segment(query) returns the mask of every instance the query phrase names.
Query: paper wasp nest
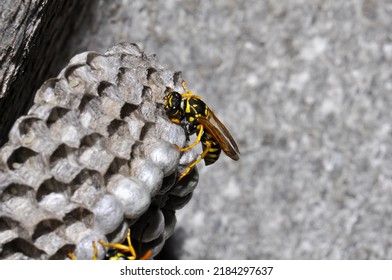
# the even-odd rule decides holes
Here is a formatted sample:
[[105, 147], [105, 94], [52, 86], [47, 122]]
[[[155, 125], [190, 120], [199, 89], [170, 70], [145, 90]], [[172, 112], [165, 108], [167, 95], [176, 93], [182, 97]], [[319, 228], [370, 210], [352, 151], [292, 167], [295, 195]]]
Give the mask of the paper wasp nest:
[[[194, 159], [192, 152], [181, 156], [174, 144], [181, 146], [185, 144], [186, 139], [183, 128], [167, 120], [163, 108], [163, 97], [167, 87], [181, 89], [180, 74], [166, 71], [155, 61], [154, 56], [146, 56], [135, 44], [119, 44], [103, 54], [88, 52], [76, 55], [57, 77], [46, 81], [36, 94], [35, 103], [27, 115], [18, 118], [9, 135], [9, 141], [0, 150], [0, 259], [66, 259], [69, 252], [74, 252], [78, 259], [90, 259], [93, 255], [92, 241], [102, 240], [113, 243], [122, 242], [126, 235], [128, 227], [132, 226], [132, 236], [139, 240], [142, 236], [142, 251], [153, 250], [153, 256], [158, 253], [166, 240], [173, 232], [176, 221], [175, 210], [184, 206], [190, 199], [199, 177], [196, 169], [179, 184], [175, 183], [180, 165], [185, 165]], [[103, 258], [105, 252], [99, 244], [99, 258]]]

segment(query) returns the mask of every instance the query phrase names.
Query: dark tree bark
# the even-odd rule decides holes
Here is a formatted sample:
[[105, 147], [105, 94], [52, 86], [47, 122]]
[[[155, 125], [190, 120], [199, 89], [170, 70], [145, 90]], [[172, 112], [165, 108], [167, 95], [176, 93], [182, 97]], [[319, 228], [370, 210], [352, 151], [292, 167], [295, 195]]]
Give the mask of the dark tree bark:
[[51, 1], [47, 0], [6, 0], [0, 2], [0, 34], [1, 38], [0, 49], [0, 146], [7, 141], [9, 131], [17, 118], [28, 111], [34, 98], [34, 94], [41, 84], [48, 78], [56, 75], [69, 58], [69, 54], [66, 47], [67, 39], [81, 22], [87, 6], [91, 3], [90, 1], [64, 0]]

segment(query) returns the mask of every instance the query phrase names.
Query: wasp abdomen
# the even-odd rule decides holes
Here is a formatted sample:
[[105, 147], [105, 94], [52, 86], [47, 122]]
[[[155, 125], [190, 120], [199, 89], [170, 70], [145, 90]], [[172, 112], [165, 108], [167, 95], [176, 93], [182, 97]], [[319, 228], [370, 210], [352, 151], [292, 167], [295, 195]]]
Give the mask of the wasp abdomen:
[[203, 150], [205, 150], [210, 146], [206, 155], [205, 154], [204, 161], [206, 166], [210, 165], [214, 163], [218, 160], [222, 150], [221, 149], [220, 145], [214, 141], [213, 142], [213, 138], [209, 135], [210, 134], [204, 133], [202, 138], [201, 141]]

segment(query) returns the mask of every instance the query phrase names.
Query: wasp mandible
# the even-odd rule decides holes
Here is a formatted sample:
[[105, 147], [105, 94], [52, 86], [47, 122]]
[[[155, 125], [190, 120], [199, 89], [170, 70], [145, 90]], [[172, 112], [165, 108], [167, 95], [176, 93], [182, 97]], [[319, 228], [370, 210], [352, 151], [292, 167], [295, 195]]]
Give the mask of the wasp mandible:
[[190, 146], [183, 148], [179, 148], [179, 151], [183, 152], [192, 148], [201, 142], [203, 151], [199, 158], [190, 164], [183, 173], [179, 176], [178, 181], [188, 174], [197, 163], [204, 159], [206, 165], [212, 164], [218, 160], [222, 149], [232, 160], [238, 160], [240, 152], [238, 146], [228, 130], [207, 105], [199, 96], [189, 91], [185, 81], [181, 82], [186, 93], [181, 94], [170, 89], [168, 93], [164, 98], [165, 108], [166, 113], [172, 122], [180, 124], [185, 120], [186, 129], [188, 136], [197, 133], [196, 139]]

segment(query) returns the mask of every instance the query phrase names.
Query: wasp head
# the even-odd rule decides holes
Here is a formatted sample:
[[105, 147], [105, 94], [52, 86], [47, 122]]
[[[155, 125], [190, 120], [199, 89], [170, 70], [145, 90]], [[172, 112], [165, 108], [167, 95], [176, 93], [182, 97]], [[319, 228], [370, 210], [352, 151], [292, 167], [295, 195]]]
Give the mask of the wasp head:
[[169, 118], [172, 118], [180, 120], [182, 117], [183, 113], [181, 107], [181, 103], [182, 99], [181, 94], [173, 91], [169, 93], [164, 97], [165, 109], [166, 113]]

